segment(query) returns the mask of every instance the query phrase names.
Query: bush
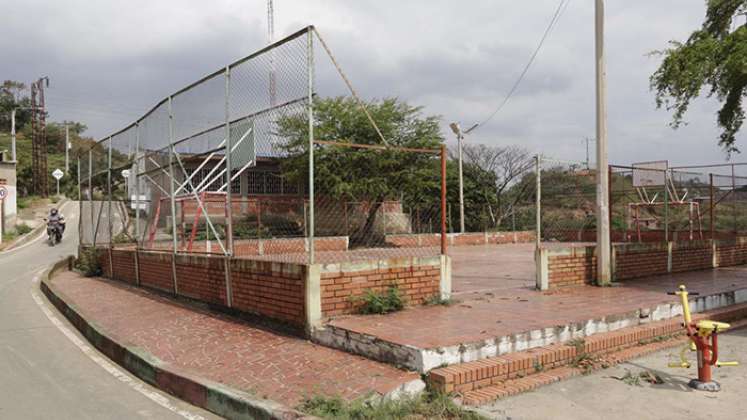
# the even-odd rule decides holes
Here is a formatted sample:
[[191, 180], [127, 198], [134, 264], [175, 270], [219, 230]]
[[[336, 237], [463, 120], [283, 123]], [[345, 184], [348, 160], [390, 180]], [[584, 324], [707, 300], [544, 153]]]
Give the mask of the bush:
[[370, 289], [366, 291], [363, 297], [358, 299], [364, 301], [359, 311], [363, 314], [384, 314], [402, 310], [404, 307], [404, 301], [397, 286], [393, 286], [388, 288], [385, 293], [378, 292]]
[[102, 272], [102, 268], [99, 261], [97, 248], [91, 247], [89, 248], [81, 248], [78, 257], [75, 262], [75, 268], [83, 274], [84, 276], [89, 277], [99, 276]]
[[31, 232], [33, 229], [25, 223], [21, 223], [16, 225], [15, 230], [18, 235], [24, 235]]

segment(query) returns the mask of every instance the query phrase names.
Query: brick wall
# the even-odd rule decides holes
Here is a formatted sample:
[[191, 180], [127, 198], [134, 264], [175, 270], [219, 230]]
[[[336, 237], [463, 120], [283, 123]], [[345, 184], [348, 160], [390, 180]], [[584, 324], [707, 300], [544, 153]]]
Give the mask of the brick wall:
[[230, 264], [233, 307], [239, 310], [280, 320], [298, 326], [305, 326], [305, 302], [304, 298], [306, 269], [303, 265], [240, 259], [231, 259]]
[[747, 240], [742, 238], [732, 241], [719, 241], [716, 245], [716, 263], [718, 267], [739, 265], [747, 263]]
[[[307, 244], [307, 238], [277, 238], [273, 239], [238, 239], [234, 240], [234, 255], [239, 256], [268, 255], [274, 255], [290, 253], [302, 253], [306, 252]], [[348, 237], [344, 236], [336, 236], [334, 237], [321, 237], [315, 239], [315, 246], [317, 251], [344, 251], [348, 250]], [[206, 241], [203, 240], [194, 242], [191, 252], [203, 252], [222, 253], [220, 246], [216, 240], [211, 241], [211, 247], [208, 251]], [[161, 250], [170, 250], [174, 247], [171, 241], [158, 241], [149, 245], [148, 249]], [[184, 249], [187, 247], [180, 244], [180, 249]]]
[[[535, 238], [535, 231], [518, 231], [516, 232], [483, 232], [463, 233], [447, 234], [447, 244], [451, 246], [461, 246], [495, 244], [524, 243], [534, 242]], [[441, 238], [441, 234], [390, 234], [385, 237], [386, 242], [395, 246], [408, 248], [419, 247], [436, 247], [440, 245]]]
[[596, 259], [594, 247], [577, 247], [560, 250], [553, 250], [549, 252], [547, 257], [548, 277], [548, 288], [552, 289], [570, 286], [582, 285], [591, 282], [596, 276]]
[[656, 275], [667, 274], [668, 270], [668, 244], [663, 242], [662, 243], [614, 245], [615, 259], [615, 271], [614, 276], [615, 280], [619, 280]]
[[102, 270], [102, 275], [106, 277], [111, 278], [111, 274], [110, 255], [108, 249], [100, 248], [96, 250], [98, 262]]
[[179, 295], [187, 297], [212, 304], [227, 305], [226, 292], [226, 276], [225, 269], [226, 265], [224, 257], [214, 256], [204, 256], [179, 254], [174, 257], [174, 262], [177, 275], [177, 287]]
[[141, 285], [173, 293], [173, 279], [172, 258], [173, 254], [169, 253], [149, 252], [138, 252], [138, 264], [140, 281]]
[[389, 287], [396, 286], [404, 298], [407, 305], [420, 305], [427, 299], [440, 294], [440, 258], [407, 258], [409, 259], [391, 260], [382, 262], [323, 265], [320, 283], [322, 317], [356, 313], [363, 303], [359, 299], [369, 290], [380, 292], [385, 292]]
[[112, 278], [127, 283], [135, 285], [137, 283], [136, 262], [136, 255], [134, 250], [130, 250], [112, 249], [111, 253], [112, 255], [113, 274]]
[[672, 242], [672, 272], [694, 271], [713, 268], [713, 245], [711, 241], [694, 241], [690, 242]]
[[[613, 277], [615, 281], [680, 272], [693, 271], [736, 265], [747, 264], [747, 237], [727, 240], [622, 244], [615, 244], [612, 251], [613, 263]], [[595, 279], [596, 260], [594, 256], [594, 247], [570, 247], [561, 249], [543, 249], [540, 258], [546, 258], [547, 270], [538, 270], [538, 284], [542, 284], [543, 276], [547, 276], [547, 288], [552, 288], [590, 283]]]

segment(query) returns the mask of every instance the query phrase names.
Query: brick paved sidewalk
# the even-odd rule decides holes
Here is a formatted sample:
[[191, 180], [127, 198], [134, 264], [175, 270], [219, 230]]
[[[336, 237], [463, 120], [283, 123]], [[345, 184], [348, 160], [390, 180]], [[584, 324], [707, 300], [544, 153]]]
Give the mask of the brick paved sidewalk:
[[407, 382], [420, 379], [416, 373], [399, 370], [391, 366], [314, 344], [299, 338], [277, 334], [228, 317], [197, 309], [148, 292], [105, 280], [86, 278], [72, 272], [62, 272], [51, 280], [57, 291], [87, 319], [103, 329], [115, 340], [128, 347], [135, 347], [148, 352], [178, 372], [200, 377], [294, 407], [306, 397], [317, 395], [340, 396], [346, 399], [352, 399], [374, 393], [384, 394]]
[[615, 315], [624, 314], [665, 303], [678, 302], [677, 297], [665, 295], [667, 291], [675, 290], [678, 284], [686, 284], [689, 290], [697, 291], [704, 295], [747, 289], [747, 267], [731, 267], [695, 272], [682, 273], [625, 281], [621, 287], [602, 288], [591, 286], [584, 286], [548, 292], [531, 291], [525, 288], [494, 289], [489, 291], [471, 291], [467, 289], [456, 296], [458, 303], [451, 306], [418, 307], [382, 316], [350, 316], [333, 319], [329, 325], [345, 330], [360, 333], [403, 346], [427, 349], [479, 342], [486, 339], [573, 323]]

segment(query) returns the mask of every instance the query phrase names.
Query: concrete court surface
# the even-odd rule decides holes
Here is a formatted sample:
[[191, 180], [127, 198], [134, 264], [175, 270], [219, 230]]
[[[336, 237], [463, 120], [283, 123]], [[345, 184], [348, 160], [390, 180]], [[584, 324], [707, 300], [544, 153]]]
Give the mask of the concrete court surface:
[[[186, 418], [195, 420], [204, 418], [211, 419], [215, 416], [158, 391], [115, 366], [110, 371], [101, 366], [109, 360], [91, 347], [46, 299], [32, 280], [53, 263], [76, 252], [77, 242], [78, 207], [76, 202], [71, 202], [63, 208], [68, 224], [63, 242], [51, 248], [42, 238], [17, 249], [0, 253], [0, 419], [135, 419], [139, 418], [168, 419]], [[87, 354], [57, 326], [65, 327], [68, 333], [82, 345], [90, 348]], [[46, 310], [57, 319], [58, 325], [48, 318]]]
[[[747, 419], [747, 393], [747, 329], [743, 328], [719, 336], [720, 360], [729, 361], [737, 360], [742, 364], [737, 367], [725, 367], [713, 370], [713, 377], [723, 386], [719, 393], [695, 391], [687, 387], [687, 381], [697, 376], [696, 367], [688, 369], [669, 368], [667, 364], [678, 360], [679, 347], [663, 351], [585, 376], [581, 376], [540, 388], [535, 391], [504, 399], [480, 408], [480, 412], [490, 418], [504, 420], [526, 420], [537, 419], [576, 420], [655, 419], [659, 420], [676, 419]], [[612, 377], [623, 377], [628, 370], [635, 375], [645, 370], [658, 374], [666, 382], [657, 386], [641, 381], [640, 386], [628, 384]], [[687, 359], [694, 363], [695, 353], [690, 353]]]

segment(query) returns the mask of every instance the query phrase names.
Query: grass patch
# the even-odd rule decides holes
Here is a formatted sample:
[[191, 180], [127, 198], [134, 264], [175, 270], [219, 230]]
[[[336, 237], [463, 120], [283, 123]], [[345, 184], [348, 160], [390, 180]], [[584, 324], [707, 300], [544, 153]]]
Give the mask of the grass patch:
[[303, 412], [315, 416], [327, 419], [343, 420], [416, 419], [452, 419], [481, 420], [486, 419], [476, 413], [466, 410], [454, 402], [451, 397], [445, 394], [431, 391], [425, 391], [420, 396], [405, 397], [395, 400], [388, 400], [377, 402], [358, 400], [351, 402], [347, 402], [338, 397], [328, 397], [316, 396], [308, 399], [298, 408]]
[[355, 299], [364, 302], [360, 308], [360, 313], [365, 314], [384, 314], [398, 311], [404, 309], [404, 300], [399, 290], [396, 286], [391, 286], [384, 293], [372, 290], [366, 290], [364, 295], [360, 298]]
[[30, 233], [33, 229], [31, 227], [24, 223], [19, 223], [21, 224], [17, 224], [15, 228], [15, 232], [16, 232], [18, 236], [23, 235]]

